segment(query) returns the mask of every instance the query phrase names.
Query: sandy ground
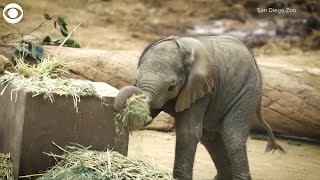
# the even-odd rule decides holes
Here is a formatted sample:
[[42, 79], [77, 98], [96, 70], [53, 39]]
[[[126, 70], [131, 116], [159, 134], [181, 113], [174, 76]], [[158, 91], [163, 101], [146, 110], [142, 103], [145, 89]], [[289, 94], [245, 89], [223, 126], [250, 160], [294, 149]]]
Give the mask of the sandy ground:
[[[273, 154], [267, 153], [263, 153], [267, 142], [265, 141], [254, 140], [249, 138], [247, 143], [248, 147], [248, 153], [250, 168], [253, 180], [320, 180], [320, 145], [297, 142], [297, 141], [278, 139], [279, 142], [287, 152], [286, 154], [281, 154], [277, 152]], [[135, 132], [130, 135], [129, 152], [129, 156], [143, 160], [157, 168], [164, 171], [172, 171], [174, 159], [175, 137], [174, 132], [166, 133], [154, 131], [144, 130], [142, 131]], [[203, 145], [199, 143], [196, 154], [193, 174], [195, 180], [206, 180], [213, 179], [216, 173], [215, 167], [209, 155]], [[300, 147], [296, 145], [300, 143]]]

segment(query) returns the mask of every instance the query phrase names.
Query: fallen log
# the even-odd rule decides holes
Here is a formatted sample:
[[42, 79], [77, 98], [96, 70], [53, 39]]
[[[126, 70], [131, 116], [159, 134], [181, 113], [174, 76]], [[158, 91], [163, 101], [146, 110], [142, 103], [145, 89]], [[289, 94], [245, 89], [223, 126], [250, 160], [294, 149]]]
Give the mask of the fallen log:
[[[138, 57], [138, 53], [134, 51], [123, 51], [111, 52], [99, 50], [88, 49], [66, 48], [60, 48], [57, 54], [67, 61], [71, 63], [70, 69], [70, 73], [69, 77], [75, 78], [86, 79], [90, 80], [95, 81], [105, 82], [119, 89], [125, 86], [134, 84]], [[46, 46], [45, 50], [47, 54], [54, 54], [56, 50], [56, 47]]]
[[[289, 66], [285, 64], [263, 63], [259, 63], [259, 66], [262, 72], [264, 81], [263, 86], [263, 98], [262, 102], [265, 120], [266, 120], [275, 132], [289, 135], [307, 137], [319, 140], [320, 138], [320, 68], [299, 67]], [[253, 129], [262, 130], [262, 128], [256, 119], [253, 124]]]
[[[303, 55], [288, 56], [277, 58], [277, 56], [270, 58], [258, 58], [258, 63], [262, 73], [264, 81], [263, 90], [263, 99], [262, 101], [265, 120], [269, 123], [274, 131], [282, 134], [312, 138], [320, 141], [320, 64], [317, 60], [318, 55], [313, 55], [311, 59], [307, 57]], [[61, 48], [58, 53], [63, 58], [73, 64], [70, 68], [71, 73], [71, 77], [105, 82], [119, 89], [124, 86], [133, 84], [135, 80], [135, 75], [139, 52], [110, 52], [98, 50], [67, 48]], [[167, 132], [169, 127], [173, 128], [172, 123], [172, 119], [167, 123], [159, 123]], [[256, 119], [253, 123], [252, 129], [263, 130]], [[47, 54], [53, 54], [57, 48], [54, 47], [45, 47]], [[151, 129], [161, 130], [161, 127], [154, 127], [153, 124]], [[167, 126], [164, 124], [171, 124]]]

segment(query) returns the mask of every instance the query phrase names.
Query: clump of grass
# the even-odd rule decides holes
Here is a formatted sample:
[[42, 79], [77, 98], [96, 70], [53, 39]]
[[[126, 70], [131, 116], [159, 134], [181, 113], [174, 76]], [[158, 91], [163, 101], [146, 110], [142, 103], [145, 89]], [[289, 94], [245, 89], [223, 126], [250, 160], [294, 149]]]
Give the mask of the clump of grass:
[[36, 77], [40, 78], [43, 77], [47, 77], [53, 79], [59, 78], [68, 73], [68, 69], [70, 65], [68, 63], [61, 59], [57, 56], [50, 56], [52, 57], [44, 58], [40, 63], [36, 65], [32, 65], [25, 63], [25, 61], [21, 58], [16, 60], [17, 64], [15, 68], [18, 74], [27, 78]]
[[[144, 94], [140, 94], [138, 95], [134, 95], [127, 99], [125, 106], [125, 108], [118, 113], [117, 113], [115, 117], [117, 123], [121, 123], [123, 127], [127, 130], [132, 131], [140, 129], [150, 122], [152, 119], [150, 116], [149, 108], [149, 104], [147, 100], [147, 98]], [[118, 126], [116, 127], [122, 127], [120, 126], [116, 125]]]
[[13, 175], [13, 168], [10, 158], [10, 154], [4, 154], [0, 153], [0, 179], [3, 180], [14, 180]]
[[78, 108], [77, 103], [80, 102], [80, 96], [98, 96], [98, 94], [93, 86], [87, 82], [82, 80], [78, 80], [68, 79], [62, 76], [68, 72], [68, 64], [56, 56], [52, 56], [44, 59], [40, 64], [34, 65], [27, 64], [23, 59], [18, 59], [15, 68], [15, 73], [6, 73], [4, 76], [0, 77], [0, 84], [7, 84], [0, 94], [1, 96], [9, 84], [15, 88], [11, 92], [11, 98], [13, 91], [23, 90], [27, 92], [31, 92], [33, 96], [43, 95], [44, 98], [54, 103], [54, 95], [67, 96], [73, 96], [74, 106], [78, 113]]
[[67, 146], [65, 149], [55, 145], [60, 148], [64, 153], [63, 155], [58, 155], [51, 153], [46, 154], [54, 158], [58, 163], [39, 177], [38, 180], [64, 180], [68, 179], [87, 180], [129, 180], [133, 179], [138, 180], [169, 180], [173, 179], [170, 173], [167, 173], [156, 170], [153, 167], [142, 161], [130, 158], [122, 155], [117, 152], [109, 150], [103, 152], [90, 150], [80, 145]]

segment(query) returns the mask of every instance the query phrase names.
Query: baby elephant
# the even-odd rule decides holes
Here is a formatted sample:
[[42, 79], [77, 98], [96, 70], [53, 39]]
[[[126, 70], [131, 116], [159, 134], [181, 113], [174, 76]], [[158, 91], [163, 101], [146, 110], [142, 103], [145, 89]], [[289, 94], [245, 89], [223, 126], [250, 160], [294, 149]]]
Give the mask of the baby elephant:
[[172, 115], [176, 120], [176, 136], [175, 157], [173, 173], [174, 178], [184, 180], [192, 179], [193, 165], [197, 145], [200, 141], [207, 149], [217, 169], [216, 179], [233, 180], [246, 180], [251, 179], [248, 163], [246, 144], [253, 116], [256, 114], [271, 139], [265, 151], [277, 150], [284, 151], [276, 142], [272, 131], [268, 124], [264, 121], [261, 110], [262, 84], [261, 74], [253, 56], [243, 43], [232, 37], [226, 36], [180, 37], [171, 36], [157, 41], [148, 46], [143, 52], [138, 63], [136, 87], [128, 87], [120, 91], [119, 95], [121, 100], [116, 100], [118, 109], [124, 108], [124, 99], [134, 93], [144, 93], [149, 101], [152, 117], [156, 116], [159, 112], [164, 111]]

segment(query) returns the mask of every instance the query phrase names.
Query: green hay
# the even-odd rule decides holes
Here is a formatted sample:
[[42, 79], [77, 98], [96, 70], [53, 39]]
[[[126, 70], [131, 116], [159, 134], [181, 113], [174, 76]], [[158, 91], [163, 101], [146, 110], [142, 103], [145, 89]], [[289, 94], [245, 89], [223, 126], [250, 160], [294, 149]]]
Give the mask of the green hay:
[[126, 103], [125, 108], [118, 113], [115, 116], [117, 124], [121, 123], [123, 127], [127, 130], [132, 131], [140, 129], [150, 122], [152, 119], [150, 116], [149, 108], [149, 104], [145, 95], [143, 94], [139, 94], [141, 95], [134, 95], [127, 99]]
[[23, 90], [27, 92], [32, 92], [33, 96], [43, 95], [44, 99], [54, 102], [54, 95], [65, 96], [73, 96], [74, 106], [78, 113], [78, 108], [77, 103], [80, 102], [80, 96], [98, 96], [98, 94], [92, 85], [87, 82], [82, 80], [78, 80], [68, 79], [62, 76], [68, 72], [68, 64], [63, 61], [56, 56], [53, 56], [45, 59], [37, 65], [32, 66], [26, 63], [25, 63], [23, 59], [18, 59], [15, 68], [15, 73], [9, 73], [7, 72], [4, 76], [0, 77], [0, 84], [7, 84], [0, 94], [1, 96], [9, 84], [15, 88], [11, 92], [11, 100], [13, 95], [13, 91]]
[[68, 146], [64, 149], [58, 146], [64, 153], [63, 155], [56, 155], [52, 153], [48, 153], [48, 155], [54, 158], [57, 162], [57, 164], [39, 177], [38, 180], [75, 180], [73, 179], [82, 180], [133, 180], [131, 179], [140, 180], [169, 180], [173, 179], [170, 173], [166, 173], [155, 170], [154, 168], [147, 164], [142, 161], [130, 158], [122, 155], [114, 151], [107, 150], [103, 152], [90, 150], [79, 145], [75, 145], [71, 146]]
[[13, 168], [12, 164], [10, 160], [10, 154], [4, 154], [0, 153], [0, 179], [3, 180], [14, 180], [13, 175]]

